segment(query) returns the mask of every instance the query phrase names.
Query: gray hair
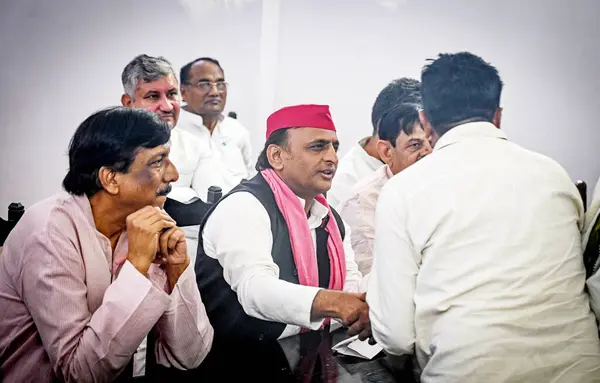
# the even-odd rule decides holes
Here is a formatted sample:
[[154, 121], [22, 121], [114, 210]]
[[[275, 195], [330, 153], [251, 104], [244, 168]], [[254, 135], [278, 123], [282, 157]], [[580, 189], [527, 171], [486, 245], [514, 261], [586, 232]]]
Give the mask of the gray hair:
[[132, 61], [127, 64], [122, 73], [121, 77], [124, 90], [130, 97], [134, 98], [136, 90], [140, 81], [149, 82], [155, 81], [165, 76], [172, 75], [177, 79], [176, 75], [171, 65], [171, 63], [162, 56], [154, 57], [143, 54], [135, 57]]

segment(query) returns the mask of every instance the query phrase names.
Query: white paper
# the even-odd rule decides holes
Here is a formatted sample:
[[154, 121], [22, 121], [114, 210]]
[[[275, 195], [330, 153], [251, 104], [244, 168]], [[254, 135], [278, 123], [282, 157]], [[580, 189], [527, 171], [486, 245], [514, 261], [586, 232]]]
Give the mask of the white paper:
[[382, 347], [377, 344], [373, 345], [369, 345], [368, 340], [362, 341], [358, 340], [358, 334], [337, 344], [333, 346], [332, 350], [345, 355], [366, 359], [370, 360], [382, 351]]

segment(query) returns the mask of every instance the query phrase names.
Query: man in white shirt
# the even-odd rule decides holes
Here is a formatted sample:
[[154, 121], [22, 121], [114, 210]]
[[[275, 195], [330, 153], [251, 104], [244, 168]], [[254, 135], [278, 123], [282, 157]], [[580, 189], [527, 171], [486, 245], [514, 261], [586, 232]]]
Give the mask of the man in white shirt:
[[192, 134], [176, 127], [180, 116], [180, 97], [176, 75], [169, 61], [162, 57], [154, 57], [143, 54], [136, 57], [126, 65], [122, 73], [122, 81], [124, 93], [121, 97], [121, 103], [127, 107], [146, 109], [159, 115], [171, 128], [171, 149], [170, 156], [171, 160], [177, 168], [180, 175], [179, 180], [173, 184], [173, 189], [168, 196], [180, 202], [186, 202], [199, 195], [192, 188], [194, 173], [198, 163], [201, 152], [206, 152], [200, 140]]
[[214, 326], [217, 341], [266, 341], [280, 339], [297, 334], [303, 329], [319, 330], [332, 317], [351, 327], [349, 332], [365, 338], [370, 336], [367, 306], [358, 292], [362, 276], [357, 269], [349, 239], [350, 233], [337, 213], [330, 208], [322, 194], [330, 188], [338, 161], [336, 153], [338, 142], [328, 105], [299, 105], [280, 109], [272, 114], [267, 121], [267, 141], [257, 163], [258, 174], [250, 180], [239, 185], [217, 203], [201, 228], [202, 237], [196, 261], [198, 284], [211, 322]]
[[588, 278], [587, 282], [587, 286], [590, 296], [591, 306], [597, 318], [600, 318], [600, 273], [597, 272], [600, 267], [600, 179], [599, 179], [594, 190], [588, 211], [585, 216], [585, 223], [583, 231], [583, 238], [582, 240], [584, 252], [584, 261], [586, 268]]
[[177, 128], [193, 134], [200, 139], [204, 146], [196, 168], [192, 187], [199, 193], [201, 199], [205, 199], [205, 193], [209, 186], [219, 186], [226, 193], [238, 184], [241, 180], [251, 178], [254, 174], [252, 152], [249, 132], [238, 120], [222, 115], [227, 99], [227, 92], [228, 84], [225, 79], [224, 71], [217, 60], [210, 58], [199, 58], [182, 67], [180, 71], [181, 91], [183, 99], [187, 104], [182, 109]]
[[350, 227], [352, 232], [351, 242], [357, 264], [360, 272], [365, 276], [370, 273], [373, 259], [373, 249], [375, 237], [375, 213], [377, 201], [383, 187], [392, 176], [400, 172], [431, 153], [432, 148], [425, 131], [419, 121], [419, 104], [401, 104], [388, 111], [383, 117], [379, 125], [377, 147], [379, 155], [385, 164], [376, 171], [359, 182], [352, 190], [349, 197], [341, 204], [340, 215]]
[[327, 195], [328, 202], [338, 210], [341, 202], [347, 199], [352, 188], [359, 181], [373, 173], [383, 165], [377, 150], [378, 137], [377, 133], [378, 125], [383, 115], [392, 108], [403, 103], [420, 104], [419, 81], [408, 78], [400, 78], [389, 83], [378, 95], [372, 108], [372, 122], [373, 130], [371, 135], [362, 139], [350, 149], [341, 160], [331, 188]]
[[583, 204], [576, 188], [563, 168], [552, 160], [511, 143], [499, 128], [501, 117], [500, 98], [502, 83], [496, 69], [471, 53], [442, 54], [423, 69], [421, 81], [421, 94], [423, 99], [422, 124], [431, 126], [439, 137], [432, 154], [395, 176], [384, 187], [377, 206], [375, 252], [367, 299], [369, 304], [374, 337], [387, 352], [395, 355], [416, 353], [422, 382], [563, 382], [600, 382], [600, 342], [588, 297], [584, 290], [585, 278], [582, 256], [580, 228], [583, 222]]

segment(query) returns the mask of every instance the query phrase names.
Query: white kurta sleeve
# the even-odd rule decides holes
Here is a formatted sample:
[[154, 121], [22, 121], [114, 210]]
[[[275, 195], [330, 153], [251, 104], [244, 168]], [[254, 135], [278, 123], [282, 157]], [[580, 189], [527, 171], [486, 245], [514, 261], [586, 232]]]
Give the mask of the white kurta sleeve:
[[369, 281], [367, 296], [367, 302], [370, 307], [370, 317], [374, 339], [389, 353], [395, 355], [411, 353], [415, 342], [414, 317], [415, 308], [414, 299], [416, 280], [418, 269], [417, 257], [406, 229], [406, 206], [402, 197], [386, 186], [383, 190], [376, 209], [376, 234], [373, 266]]
[[203, 233], [204, 250], [208, 256], [217, 259], [223, 268], [225, 280], [237, 294], [240, 303], [247, 314], [260, 319], [310, 328], [316, 330], [321, 326], [322, 321], [310, 321], [313, 300], [320, 288], [291, 283], [279, 279], [279, 267], [274, 263], [271, 253], [273, 241], [268, 214], [262, 205], [252, 194], [245, 192], [237, 192], [223, 200], [214, 211], [206, 223]]

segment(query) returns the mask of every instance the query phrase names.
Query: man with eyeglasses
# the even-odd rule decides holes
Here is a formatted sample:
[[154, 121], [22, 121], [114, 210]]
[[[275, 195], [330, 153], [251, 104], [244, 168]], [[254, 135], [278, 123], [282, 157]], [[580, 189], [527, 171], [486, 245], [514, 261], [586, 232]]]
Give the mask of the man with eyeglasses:
[[192, 133], [203, 141], [209, 149], [201, 155], [194, 175], [192, 188], [198, 192], [201, 199], [206, 199], [202, 192], [207, 190], [211, 186], [220, 186], [225, 194], [243, 180], [251, 178], [254, 173], [249, 131], [235, 119], [225, 116], [223, 112], [226, 102], [228, 85], [225, 79], [224, 72], [218, 60], [206, 57], [194, 60], [182, 67], [180, 73], [181, 84], [180, 88], [183, 99], [187, 105], [182, 107], [180, 117], [177, 128]]

